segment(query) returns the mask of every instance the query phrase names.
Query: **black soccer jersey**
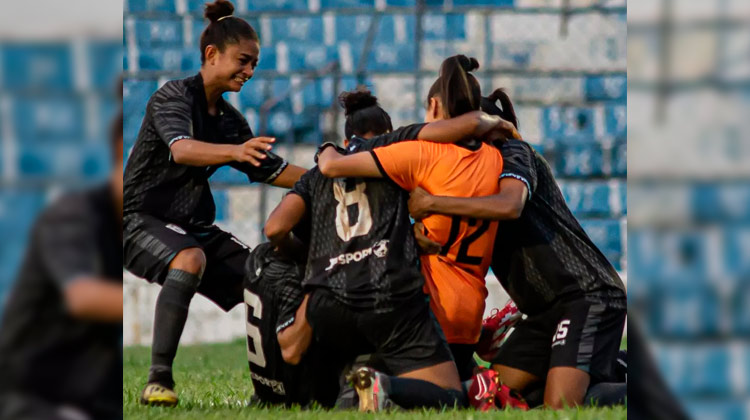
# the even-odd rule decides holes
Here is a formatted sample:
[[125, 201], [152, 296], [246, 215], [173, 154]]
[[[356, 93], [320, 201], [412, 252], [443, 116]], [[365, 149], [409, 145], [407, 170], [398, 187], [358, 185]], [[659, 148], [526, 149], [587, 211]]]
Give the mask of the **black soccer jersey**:
[[[217, 104], [218, 116], [209, 115], [202, 76], [198, 74], [192, 77], [168, 82], [153, 94], [149, 101], [138, 137], [127, 163], [124, 176], [124, 213], [143, 212], [168, 222], [173, 222], [186, 227], [211, 225], [215, 218], [215, 205], [209, 186], [208, 179], [221, 165], [205, 167], [188, 166], [175, 163], [171, 156], [170, 147], [174, 142], [188, 138], [219, 144], [241, 144], [254, 136], [243, 116], [232, 106], [220, 98]], [[271, 182], [288, 166], [286, 161], [272, 153], [267, 153], [267, 158], [261, 161], [261, 167], [256, 167], [248, 163], [228, 163], [232, 167], [245, 173], [250, 181]]]
[[95, 277], [118, 285], [122, 283], [122, 250], [121, 221], [115, 209], [111, 187], [107, 185], [90, 190], [65, 195], [42, 212], [33, 226], [27, 251], [15, 284], [6, 303], [0, 326], [0, 393], [27, 393], [56, 404], [67, 404], [85, 410], [95, 418], [111, 418], [122, 417], [122, 325], [78, 319], [71, 316], [64, 297], [65, 288], [73, 282], [85, 277]]
[[616, 270], [587, 235], [568, 207], [546, 160], [527, 143], [519, 140], [511, 140], [501, 144], [500, 149], [504, 162], [502, 177], [512, 177], [522, 181], [527, 185], [529, 196], [519, 220], [500, 221], [491, 267], [505, 289], [522, 312], [531, 315], [541, 312], [554, 300], [568, 296], [578, 296], [620, 308], [626, 307], [624, 286]]
[[[297, 183], [291, 192], [299, 195], [305, 200], [307, 211], [313, 221], [311, 229], [308, 259], [304, 283], [306, 287], [324, 287], [330, 289], [339, 300], [350, 306], [380, 310], [390, 310], [395, 305], [421, 292], [424, 280], [421, 273], [416, 241], [413, 235], [407, 206], [408, 194], [390, 180], [351, 178], [326, 179], [316, 167], [306, 173]], [[355, 153], [399, 141], [416, 138], [424, 124], [418, 124], [399, 129], [392, 133], [370, 139], [352, 138], [345, 153]]]
[[296, 404], [305, 405], [314, 399], [326, 407], [332, 405], [338, 393], [338, 373], [327, 368], [325, 361], [317, 354], [313, 342], [300, 363], [294, 367], [284, 362], [276, 334], [295, 322], [296, 312], [304, 297], [302, 287], [303, 267], [277, 253], [269, 243], [263, 243], [254, 249], [247, 261], [244, 294], [246, 309], [247, 352], [251, 378], [254, 386], [255, 393], [261, 402], [271, 404]]

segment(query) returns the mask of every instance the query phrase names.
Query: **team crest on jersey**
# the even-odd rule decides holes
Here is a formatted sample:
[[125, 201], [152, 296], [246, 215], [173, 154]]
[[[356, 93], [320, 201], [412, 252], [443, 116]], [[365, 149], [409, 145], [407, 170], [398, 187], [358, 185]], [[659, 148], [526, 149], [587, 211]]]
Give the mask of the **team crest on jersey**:
[[346, 265], [354, 262], [358, 262], [374, 254], [378, 258], [383, 258], [387, 255], [389, 240], [385, 239], [379, 241], [370, 247], [350, 253], [342, 254], [329, 260], [329, 265], [324, 271], [329, 271], [338, 265]]
[[184, 235], [187, 233], [185, 230], [178, 226], [174, 224], [167, 224], [165, 227], [177, 233]]

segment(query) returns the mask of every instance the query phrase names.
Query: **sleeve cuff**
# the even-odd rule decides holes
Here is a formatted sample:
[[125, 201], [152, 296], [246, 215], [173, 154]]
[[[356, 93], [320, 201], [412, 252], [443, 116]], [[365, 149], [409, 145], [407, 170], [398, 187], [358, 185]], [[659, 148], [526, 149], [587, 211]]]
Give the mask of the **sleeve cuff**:
[[531, 200], [532, 194], [532, 190], [529, 181], [524, 177], [520, 175], [512, 173], [502, 173], [499, 178], [501, 179], [503, 178], [510, 177], [518, 180], [524, 182], [527, 188], [528, 192], [528, 194], [527, 201]]
[[168, 142], [168, 147], [170, 147], [176, 142], [180, 140], [186, 139], [190, 139], [192, 137], [184, 135], [180, 135], [180, 136], [175, 137]]
[[390, 181], [395, 183], [391, 177], [388, 174], [383, 167], [377, 155], [374, 150], [369, 152], [372, 156], [378, 169], [385, 179], [387, 179]]
[[277, 334], [294, 324], [295, 320], [295, 316], [291, 316], [290, 318], [282, 322], [281, 321], [277, 324], [276, 328], [276, 332]]
[[284, 170], [289, 165], [288, 161], [284, 160], [280, 166], [267, 178], [263, 181], [263, 182], [268, 184], [273, 182]]

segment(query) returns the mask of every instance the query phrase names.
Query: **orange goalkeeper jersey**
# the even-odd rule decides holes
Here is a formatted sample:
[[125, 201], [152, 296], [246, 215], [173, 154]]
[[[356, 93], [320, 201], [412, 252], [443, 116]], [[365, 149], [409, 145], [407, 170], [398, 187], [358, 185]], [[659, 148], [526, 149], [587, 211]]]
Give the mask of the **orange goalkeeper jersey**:
[[[435, 214], [423, 219], [427, 237], [443, 245], [440, 254], [421, 257], [422, 269], [425, 279], [425, 290], [431, 297], [431, 307], [442, 328], [449, 343], [471, 344], [478, 342], [487, 294], [485, 279], [491, 260], [498, 222]], [[476, 197], [496, 194], [503, 165], [502, 157], [496, 148], [482, 143], [474, 144], [472, 148], [451, 144], [444, 144], [421, 141], [408, 141], [374, 149], [372, 153], [382, 173], [404, 189], [410, 191], [419, 186], [434, 195], [461, 197]]]

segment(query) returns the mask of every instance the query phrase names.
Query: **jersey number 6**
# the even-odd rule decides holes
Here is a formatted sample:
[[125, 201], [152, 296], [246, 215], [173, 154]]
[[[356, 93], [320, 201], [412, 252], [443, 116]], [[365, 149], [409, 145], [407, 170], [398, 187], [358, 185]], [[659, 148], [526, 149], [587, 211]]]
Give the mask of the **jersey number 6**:
[[260, 330], [258, 326], [254, 325], [250, 322], [251, 317], [260, 320], [262, 316], [262, 303], [259, 296], [246, 289], [244, 291], [244, 298], [246, 305], [246, 322], [247, 344], [247, 356], [249, 362], [261, 367], [266, 367], [266, 361], [262, 345], [262, 339]]
[[[362, 182], [355, 183], [355, 188], [351, 191], [346, 191], [347, 187], [347, 179], [336, 179], [333, 183], [333, 188], [334, 196], [338, 204], [335, 211], [336, 219], [335, 219], [337, 235], [344, 241], [348, 241], [355, 237], [366, 235], [370, 230], [372, 226], [372, 220], [368, 198], [365, 192], [366, 184]], [[348, 208], [353, 205], [357, 206], [358, 212], [357, 221], [353, 224], [350, 223]]]

